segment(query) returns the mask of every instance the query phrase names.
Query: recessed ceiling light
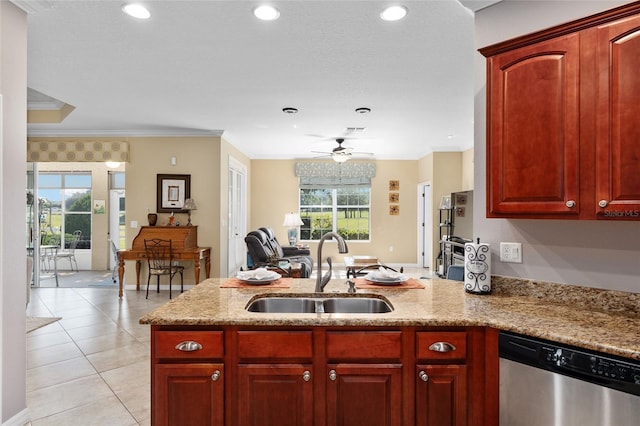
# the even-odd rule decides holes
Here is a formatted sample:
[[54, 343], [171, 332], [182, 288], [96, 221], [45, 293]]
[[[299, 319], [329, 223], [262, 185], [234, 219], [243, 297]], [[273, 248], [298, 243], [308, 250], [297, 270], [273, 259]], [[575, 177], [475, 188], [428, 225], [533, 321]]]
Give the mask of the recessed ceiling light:
[[258, 19], [265, 20], [269, 21], [278, 19], [280, 15], [279, 11], [275, 7], [267, 5], [262, 5], [264, 6], [259, 6], [254, 9], [253, 13]]
[[147, 19], [150, 17], [150, 13], [148, 9], [146, 9], [143, 5], [135, 3], [127, 3], [122, 6], [123, 12], [135, 18], [140, 19]]
[[404, 18], [407, 13], [407, 9], [403, 6], [390, 6], [383, 11], [380, 15], [381, 19], [388, 21], [396, 21]]
[[281, 110], [285, 113], [291, 114], [294, 114], [298, 112], [298, 109], [291, 107], [286, 107]]

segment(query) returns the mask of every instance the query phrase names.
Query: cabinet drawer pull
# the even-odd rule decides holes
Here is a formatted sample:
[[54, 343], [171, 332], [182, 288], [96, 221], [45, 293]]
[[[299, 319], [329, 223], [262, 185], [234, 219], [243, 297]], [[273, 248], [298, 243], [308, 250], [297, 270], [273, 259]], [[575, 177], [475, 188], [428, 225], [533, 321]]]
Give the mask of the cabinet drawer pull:
[[202, 349], [202, 345], [200, 343], [193, 341], [184, 341], [179, 343], [175, 346], [175, 350], [176, 349], [183, 352], [191, 352], [195, 351], [200, 350]]
[[303, 379], [305, 382], [309, 382], [311, 378], [311, 375], [310, 371], [307, 370], [303, 372]]
[[422, 381], [426, 382], [430, 379], [425, 371], [420, 371], [419, 373], [419, 377]]
[[598, 202], [598, 206], [602, 208], [607, 207], [608, 203], [607, 201], [603, 199]]
[[337, 374], [335, 370], [330, 370], [329, 373], [329, 378], [331, 381], [335, 381], [337, 378]]
[[221, 378], [220, 377], [221, 374], [219, 370], [215, 370], [211, 377], [213, 381], [217, 381]]
[[574, 200], [570, 200], [565, 203], [566, 207], [571, 208], [575, 207], [576, 203]]
[[435, 342], [429, 346], [429, 350], [432, 351], [436, 352], [445, 353], [450, 352], [456, 350], [456, 347], [450, 343], [446, 342]]

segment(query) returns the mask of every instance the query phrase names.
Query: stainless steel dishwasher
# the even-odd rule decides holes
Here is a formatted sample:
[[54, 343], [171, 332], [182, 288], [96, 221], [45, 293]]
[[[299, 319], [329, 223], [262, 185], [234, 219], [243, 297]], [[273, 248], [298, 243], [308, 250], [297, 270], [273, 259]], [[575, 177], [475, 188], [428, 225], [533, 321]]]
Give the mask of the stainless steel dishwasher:
[[552, 342], [505, 332], [499, 334], [500, 370], [500, 426], [640, 426], [640, 362]]

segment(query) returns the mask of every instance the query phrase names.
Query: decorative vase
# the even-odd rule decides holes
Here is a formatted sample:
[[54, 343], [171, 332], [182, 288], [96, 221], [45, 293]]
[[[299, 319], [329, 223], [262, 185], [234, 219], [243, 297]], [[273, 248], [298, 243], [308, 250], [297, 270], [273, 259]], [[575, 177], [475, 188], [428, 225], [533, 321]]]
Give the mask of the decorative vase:
[[148, 216], [148, 220], [149, 226], [155, 226], [157, 222], [157, 218], [158, 218], [157, 214], [153, 213], [148, 213], [147, 218]]

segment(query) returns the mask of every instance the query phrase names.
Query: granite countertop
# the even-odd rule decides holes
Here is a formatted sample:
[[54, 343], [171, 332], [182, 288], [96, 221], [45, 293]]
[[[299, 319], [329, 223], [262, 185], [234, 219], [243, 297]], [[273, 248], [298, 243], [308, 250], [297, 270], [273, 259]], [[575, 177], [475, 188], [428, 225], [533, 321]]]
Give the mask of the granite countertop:
[[[401, 289], [389, 287], [379, 289], [359, 289], [357, 294], [371, 294], [385, 297], [393, 304], [394, 312], [380, 314], [272, 314], [247, 312], [244, 308], [252, 298], [268, 293], [275, 293], [286, 296], [307, 295], [314, 293], [315, 279], [290, 279], [290, 288], [272, 288], [261, 286], [249, 288], [219, 288], [226, 279], [213, 278], [205, 280], [190, 290], [142, 317], [139, 323], [155, 325], [173, 325], [308, 326], [332, 326], [341, 325], [366, 326], [486, 326], [630, 358], [640, 360], [640, 294], [629, 293], [498, 277], [492, 277], [492, 292], [489, 296], [465, 293], [462, 282], [434, 278], [420, 280], [425, 289]], [[331, 280], [325, 289], [325, 294], [346, 293], [347, 286], [343, 280]]]

